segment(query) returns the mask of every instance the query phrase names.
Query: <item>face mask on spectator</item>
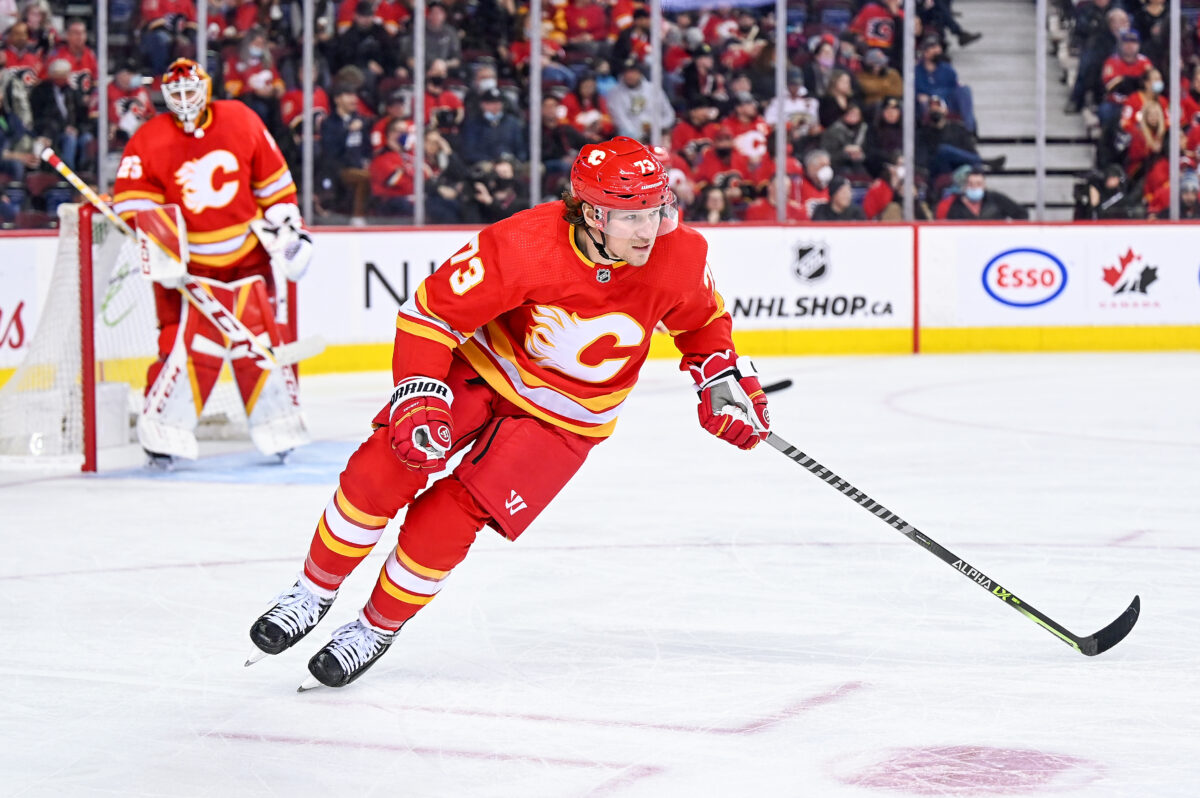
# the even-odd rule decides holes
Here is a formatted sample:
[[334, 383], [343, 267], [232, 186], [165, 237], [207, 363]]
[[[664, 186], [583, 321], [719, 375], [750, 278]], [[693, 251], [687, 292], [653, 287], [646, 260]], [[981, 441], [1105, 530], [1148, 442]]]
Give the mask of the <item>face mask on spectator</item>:
[[980, 187], [965, 188], [964, 194], [969, 201], [974, 202], [978, 202], [982, 200], [984, 195], [984, 189]]
[[817, 171], [817, 179], [823, 185], [828, 185], [833, 177], [833, 170], [831, 166], [828, 165], [820, 167]]
[[722, 158], [726, 158], [730, 156], [733, 149], [731, 145], [721, 145], [719, 146], [715, 146], [714, 149], [718, 157]]
[[816, 58], [817, 63], [824, 68], [831, 68], [834, 63], [834, 57], [831, 53], [830, 55], [821, 55]]
[[1151, 87], [1152, 91], [1156, 94], [1161, 94], [1164, 88], [1164, 82], [1160, 80], [1156, 80], [1151, 83]]
[[906, 172], [904, 165], [897, 165], [894, 169], [894, 173], [897, 180], [902, 180], [905, 178]]
[[484, 78], [479, 80], [477, 85], [480, 92], [483, 92], [497, 87], [498, 84], [496, 78]]
[[501, 117], [501, 112], [483, 111], [483, 117], [489, 122], [494, 122], [498, 121]]
[[252, 46], [247, 48], [248, 55], [252, 58], [261, 58], [263, 54], [263, 48], [257, 47]]

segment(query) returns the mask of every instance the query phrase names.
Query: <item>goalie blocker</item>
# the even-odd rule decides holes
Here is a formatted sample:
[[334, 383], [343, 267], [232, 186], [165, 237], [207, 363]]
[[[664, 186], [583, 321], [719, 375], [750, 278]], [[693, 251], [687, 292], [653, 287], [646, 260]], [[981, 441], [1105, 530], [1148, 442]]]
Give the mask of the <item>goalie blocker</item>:
[[[195, 433], [198, 418], [228, 361], [245, 411], [252, 441], [263, 454], [280, 454], [310, 441], [299, 405], [298, 386], [293, 367], [262, 358], [254, 345], [277, 346], [283, 343], [286, 327], [277, 320], [265, 276], [255, 273], [259, 267], [226, 269], [235, 279], [227, 281], [195, 276], [187, 290], [202, 290], [205, 304], [222, 311], [214, 315], [218, 321], [230, 314], [240, 323], [223, 330], [181, 298], [179, 289], [188, 278], [186, 225], [179, 206], [167, 205], [136, 212], [134, 219], [143, 274], [153, 282], [159, 324], [159, 359], [148, 370], [146, 396], [137, 425], [138, 441], [149, 453], [195, 459], [198, 451]], [[257, 339], [241, 341], [229, 331], [241, 326]]]

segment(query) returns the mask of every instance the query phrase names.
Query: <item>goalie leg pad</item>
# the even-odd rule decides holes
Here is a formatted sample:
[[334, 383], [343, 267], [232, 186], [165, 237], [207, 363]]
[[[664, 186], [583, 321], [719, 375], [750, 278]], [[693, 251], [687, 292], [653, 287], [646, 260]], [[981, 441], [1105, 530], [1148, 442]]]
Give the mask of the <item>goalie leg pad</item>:
[[[234, 355], [230, 362], [247, 415], [251, 438], [257, 448], [265, 454], [278, 454], [308, 443], [310, 439], [300, 407], [298, 384], [293, 366], [280, 365], [269, 371], [262, 370], [255, 359]], [[264, 277], [257, 275], [229, 284], [230, 296], [226, 301], [250, 332], [274, 345], [281, 343], [280, 329], [277, 325]]]
[[204, 349], [203, 343], [212, 346], [212, 340], [204, 334], [217, 335], [210, 324], [187, 306], [182, 306], [178, 323], [164, 325], [159, 337], [160, 357], [148, 368], [146, 394], [137, 425], [138, 439], [143, 448], [151, 452], [192, 459], [197, 457], [195, 430], [200, 413], [220, 373], [224, 358]]

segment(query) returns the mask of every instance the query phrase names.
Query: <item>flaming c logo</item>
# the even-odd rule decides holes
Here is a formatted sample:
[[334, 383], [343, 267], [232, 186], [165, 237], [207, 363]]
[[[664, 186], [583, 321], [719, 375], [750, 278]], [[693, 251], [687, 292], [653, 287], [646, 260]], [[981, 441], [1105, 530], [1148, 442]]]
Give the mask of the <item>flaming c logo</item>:
[[583, 318], [553, 306], [539, 305], [533, 309], [534, 325], [526, 335], [525, 348], [537, 364], [554, 369], [574, 378], [593, 383], [605, 382], [615, 376], [630, 359], [626, 356], [607, 358], [594, 365], [585, 364], [579, 359], [585, 350], [605, 336], [615, 339], [614, 347], [636, 347], [645, 339], [645, 330], [633, 319], [625, 314], [613, 313], [593, 318]]
[[[235, 198], [238, 188], [238, 182], [234, 176], [239, 167], [236, 157], [227, 150], [217, 149], [198, 159], [188, 161], [181, 165], [175, 174], [177, 184], [182, 187], [183, 203], [192, 213], [198, 213], [210, 208], [220, 208], [229, 204]], [[224, 177], [219, 187], [215, 184], [218, 171], [222, 172]]]

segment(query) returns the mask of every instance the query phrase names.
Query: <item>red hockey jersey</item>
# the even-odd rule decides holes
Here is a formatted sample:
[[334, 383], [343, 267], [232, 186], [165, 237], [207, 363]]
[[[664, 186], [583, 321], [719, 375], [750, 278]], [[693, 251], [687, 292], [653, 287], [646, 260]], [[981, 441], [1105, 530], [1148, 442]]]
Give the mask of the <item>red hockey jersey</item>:
[[208, 267], [243, 265], [253, 256], [264, 261], [268, 258], [247, 224], [262, 215], [262, 209], [280, 202], [295, 202], [295, 186], [287, 165], [277, 145], [255, 112], [239, 101], [214, 101], [198, 131], [202, 136], [186, 134], [170, 113], [159, 114], [139, 128], [126, 146], [113, 187], [115, 211], [128, 220], [134, 212], [163, 204], [178, 204], [184, 212], [191, 262]]
[[562, 202], [542, 204], [486, 228], [424, 280], [398, 313], [396, 351], [424, 345], [417, 338], [442, 344], [470, 363], [496, 392], [531, 415], [578, 434], [602, 438], [612, 434], [620, 407], [634, 386], [649, 351], [652, 331], [661, 320], [686, 360], [732, 348], [730, 317], [706, 267], [707, 241], [686, 225], [657, 240], [647, 264], [639, 268], [620, 262], [610, 265], [592, 263], [574, 242], [574, 226], [562, 219]]

